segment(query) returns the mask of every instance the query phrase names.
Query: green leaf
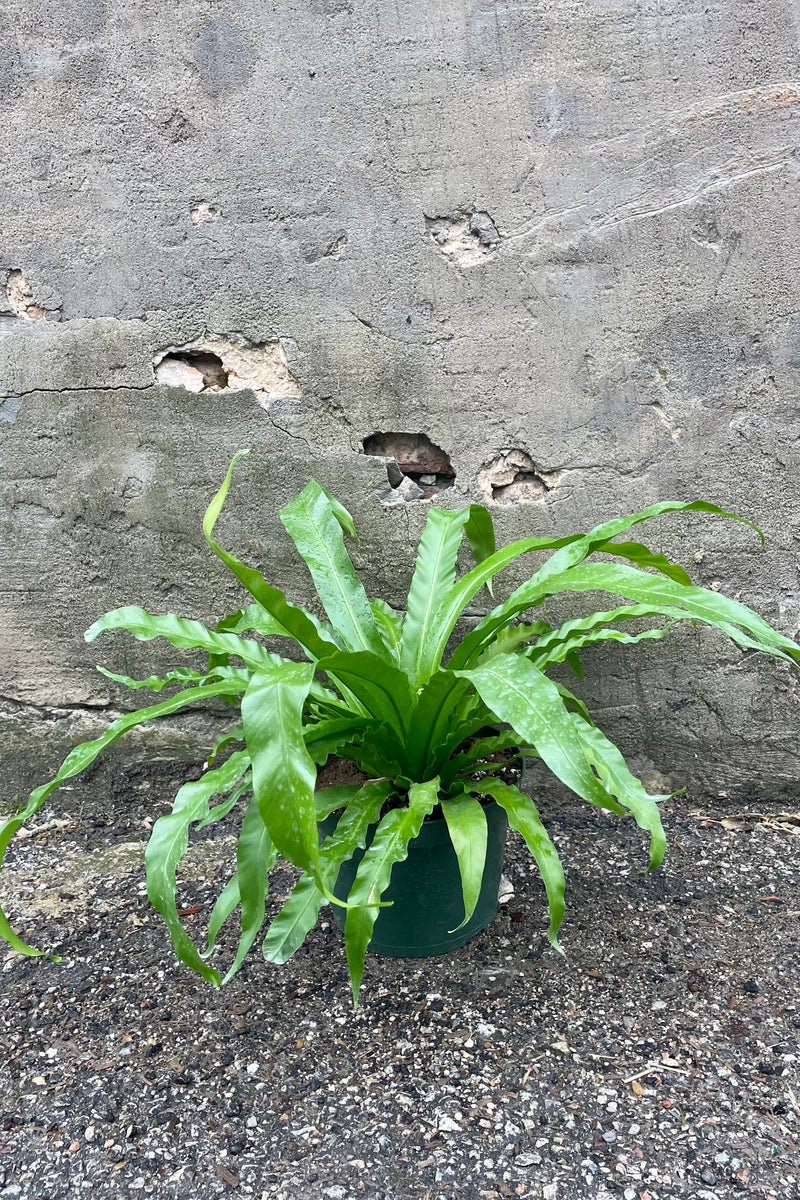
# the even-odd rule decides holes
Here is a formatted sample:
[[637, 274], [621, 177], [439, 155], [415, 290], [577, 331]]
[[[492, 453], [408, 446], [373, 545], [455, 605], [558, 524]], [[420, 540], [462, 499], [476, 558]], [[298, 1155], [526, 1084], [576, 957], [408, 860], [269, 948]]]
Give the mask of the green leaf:
[[356, 651], [369, 651], [385, 661], [388, 656], [386, 648], [378, 632], [368, 599], [346, 550], [338, 513], [327, 494], [313, 479], [281, 512], [281, 520], [308, 567], [323, 608], [348, 649]]
[[241, 709], [246, 742], [252, 761], [254, 793], [265, 825], [273, 843], [285, 858], [317, 876], [319, 855], [315, 797], [316, 768], [305, 746], [302, 722], [303, 707], [311, 685], [314, 669], [314, 664], [284, 662], [254, 676], [242, 700]]
[[[564, 547], [577, 540], [577, 534], [560, 538], [524, 539], [514, 542], [498, 551], [460, 578], [444, 597], [434, 619], [431, 646], [426, 650], [425, 659], [431, 673], [440, 665], [448, 641], [463, 610], [484, 584], [522, 555], [542, 550]], [[453, 667], [461, 666], [460, 647], [448, 666]], [[464, 641], [471, 644], [471, 634]], [[475, 628], [481, 628], [485, 619]]]
[[572, 693], [567, 687], [560, 683], [555, 681], [550, 682], [554, 682], [556, 689], [570, 711], [577, 711], [589, 725], [593, 725], [590, 715], [583, 701]]
[[227, 983], [238, 971], [245, 956], [252, 945], [264, 921], [270, 869], [274, 865], [277, 854], [262, 818], [258, 802], [254, 795], [245, 816], [237, 844], [237, 870], [236, 874], [241, 910], [241, 934], [235, 959], [222, 982]]
[[[209, 651], [208, 666], [208, 671], [221, 667], [228, 667], [230, 656], [228, 651], [224, 650]], [[237, 612], [229, 614], [219, 620], [215, 627], [215, 633], [220, 634], [232, 631], [233, 627], [237, 622], [241, 612]]]
[[213, 766], [216, 759], [223, 749], [231, 744], [244, 741], [244, 731], [241, 725], [238, 724], [231, 727], [219, 736], [208, 756], [207, 765], [209, 767]]
[[[333, 889], [341, 865], [350, 858], [357, 848], [364, 847], [369, 826], [378, 821], [381, 807], [391, 790], [391, 783], [367, 783], [351, 798], [334, 831], [323, 843], [320, 854], [321, 872], [329, 888]], [[311, 876], [304, 874], [270, 927], [263, 948], [265, 958], [276, 963], [284, 963], [295, 953], [317, 921], [320, 908], [326, 900]]]
[[276, 964], [282, 964], [289, 960], [304, 942], [308, 934], [315, 925], [325, 898], [312, 875], [304, 873], [296, 883], [290, 895], [268, 929], [262, 948], [265, 959]]
[[101, 666], [95, 668], [104, 676], [127, 687], [132, 690], [146, 688], [154, 692], [160, 692], [166, 687], [176, 684], [183, 686], [198, 684], [207, 678], [203, 673], [187, 668], [179, 668], [169, 671], [163, 677], [152, 675], [143, 680], [136, 680], [124, 675], [115, 673]]
[[463, 928], [472, 917], [480, 895], [484, 870], [488, 837], [486, 816], [480, 803], [471, 796], [464, 795], [455, 799], [441, 799], [441, 806], [453, 847], [457, 857], [461, 879], [464, 908], [464, 917], [457, 929]]
[[[667, 616], [677, 619], [681, 619], [687, 616], [680, 608], [673, 606], [657, 606], [629, 604], [610, 610], [594, 612], [587, 616], [568, 620], [556, 628], [544, 631], [534, 647], [525, 653], [538, 663], [540, 655], [544, 656], [543, 661], [558, 661], [558, 658], [550, 658], [551, 651], [556, 649], [563, 643], [587, 634], [591, 635], [607, 626], [623, 621], [661, 616]], [[498, 640], [502, 639], [508, 631], [505, 627], [498, 635]]]
[[[234, 655], [240, 658], [246, 666], [254, 670], [285, 661], [278, 656], [270, 653], [258, 643], [227, 632], [213, 633], [202, 622], [178, 617], [172, 614], [155, 616], [136, 606], [124, 606], [104, 615], [87, 630], [84, 636], [87, 642], [93, 641], [100, 633], [112, 630], [125, 630], [138, 640], [145, 641], [163, 637], [177, 648], [206, 650], [210, 655], [225, 657]], [[227, 661], [217, 664], [224, 667]]]
[[524, 741], [534, 746], [551, 771], [579, 796], [600, 807], [620, 811], [619, 807], [594, 774], [586, 760], [582, 743], [555, 684], [524, 657], [504, 655], [479, 668], [460, 673], [472, 682], [481, 697], [499, 720], [512, 726]]
[[379, 901], [389, 884], [393, 866], [407, 857], [409, 842], [418, 835], [425, 816], [432, 812], [438, 800], [438, 778], [428, 782], [413, 785], [409, 791], [409, 804], [407, 808], [392, 810], [381, 819], [372, 842], [360, 863], [350, 894], [345, 926], [345, 938], [347, 958], [353, 993], [354, 1007], [357, 1008], [367, 949], [379, 911]]
[[359, 540], [352, 515], [350, 513], [343, 504], [326, 489], [315, 481], [313, 481], [326, 498], [334, 515], [342, 530], [357, 541]]
[[[576, 659], [579, 669], [580, 665], [575, 653], [577, 649], [603, 641], [611, 640], [627, 644], [634, 644], [642, 640], [660, 640], [676, 622], [672, 621], [668, 626], [648, 630], [635, 634], [626, 634], [620, 630], [609, 628], [604, 628], [582, 635], [577, 635], [551, 646], [549, 650], [540, 652], [538, 645], [525, 654], [539, 669], [556, 662], [566, 661], [575, 669], [572, 658]], [[582, 670], [578, 669], [574, 672], [583, 679]], [[681, 614], [681, 618], [688, 619], [688, 614]]]
[[[182, 691], [157, 704], [119, 718], [99, 738], [79, 744], [68, 754], [55, 777], [50, 781], [31, 792], [26, 805], [21, 811], [5, 819], [0, 825], [0, 867], [9, 843], [17, 830], [38, 811], [44, 801], [60, 784], [77, 775], [93, 762], [103, 750], [130, 729], [142, 723], [171, 713], [190, 704], [214, 697], [230, 694], [238, 687], [227, 680], [219, 683]], [[0, 908], [0, 934], [18, 953], [33, 956], [43, 953], [26, 944], [14, 934]]]
[[[453, 669], [461, 669], [474, 664], [497, 631], [527, 609], [539, 603], [547, 596], [555, 593], [549, 586], [552, 578], [565, 576], [590, 554], [638, 523], [669, 512], [690, 511], [703, 511], [739, 521], [756, 530], [763, 544], [763, 535], [757, 526], [708, 502], [698, 500], [689, 502], [666, 501], [655, 504], [640, 512], [606, 522], [587, 533], [563, 539], [561, 548], [547, 560], [532, 578], [518, 587], [507, 600], [493, 610], [462, 640], [448, 665]], [[570, 590], [565, 587], [554, 590]], [[583, 588], [577, 588], [573, 590], [590, 590]]]
[[315, 794], [317, 822], [322, 822], [333, 812], [340, 808], [344, 808], [358, 793], [360, 789], [358, 785], [335, 785], [323, 789], [319, 789]]
[[549, 633], [552, 627], [545, 621], [538, 621], [533, 623], [512, 625], [499, 629], [494, 639], [487, 647], [478, 660], [481, 664], [501, 653], [511, 653], [526, 642], [530, 641], [534, 638], [540, 638]]
[[[447, 734], [453, 730], [454, 716], [469, 690], [469, 685], [451, 672], [438, 670], [421, 690], [409, 721], [407, 741], [409, 764], [412, 776], [419, 779], [425, 777], [433, 766], [433, 753], [447, 741]], [[460, 729], [460, 722], [456, 722], [456, 730]], [[464, 733], [459, 740], [468, 735]]]
[[233, 754], [222, 767], [208, 772], [199, 780], [185, 784], [177, 793], [171, 813], [161, 817], [155, 822], [145, 853], [148, 899], [165, 920], [176, 953], [183, 962], [217, 987], [220, 982], [219, 972], [207, 966], [196, 946], [183, 927], [177, 912], [176, 889], [176, 865], [187, 849], [190, 824], [201, 820], [208, 812], [210, 798], [233, 787], [250, 764], [245, 750]]
[[669, 795], [649, 795], [640, 780], [631, 773], [619, 749], [595, 726], [588, 724], [577, 714], [572, 714], [572, 719], [584, 747], [588, 762], [596, 771], [607, 791], [614, 795], [620, 804], [631, 813], [639, 826], [650, 834], [649, 871], [657, 868], [663, 860], [666, 849], [666, 840], [657, 803], [669, 799]]
[[368, 733], [377, 733], [380, 727], [380, 722], [357, 716], [321, 721], [305, 728], [304, 734], [306, 747], [314, 762], [319, 765], [324, 764], [329, 756], [338, 752], [340, 748], [361, 739]]
[[635, 542], [608, 542], [596, 547], [596, 551], [619, 557], [623, 557], [633, 562], [638, 566], [652, 568], [679, 583], [690, 586], [692, 582], [690, 577], [683, 567], [673, 563], [662, 554], [653, 552], [645, 545]]
[[[465, 526], [465, 532], [476, 564], [478, 565], [496, 552], [496, 545], [495, 534], [492, 517], [487, 508], [482, 505], [474, 504], [469, 507], [469, 518]], [[486, 585], [491, 596], [493, 593], [493, 586], [491, 578]]]
[[[238, 617], [230, 627], [230, 631], [238, 634], [254, 631], [265, 637], [274, 636], [288, 637], [295, 640], [292, 634], [258, 604], [251, 604], [234, 616]], [[304, 613], [315, 627], [320, 637], [341, 648], [341, 640], [329, 623], [321, 621], [311, 612]]]
[[622, 565], [602, 563], [581, 565], [545, 581], [542, 586], [548, 595], [568, 592], [607, 591], [651, 607], [661, 606], [678, 607], [684, 616], [718, 627], [735, 641], [749, 648], [755, 648], [788, 660], [800, 660], [800, 646], [775, 630], [751, 609], [721, 593], [698, 587], [687, 587], [670, 580]]
[[510, 827], [521, 834], [536, 862], [546, 890], [550, 915], [549, 941], [559, 952], [558, 933], [565, 911], [565, 878], [559, 855], [543, 824], [533, 801], [515, 786], [496, 780], [484, 779], [464, 785], [468, 791], [492, 796], [507, 813]]
[[[448, 786], [457, 775], [463, 777], [487, 767], [507, 765], [512, 759], [505, 759], [503, 764], [494, 764], [482, 761], [499, 751], [513, 749], [522, 752], [521, 739], [512, 728], [478, 740], [461, 753], [451, 756], [443, 767], [441, 777], [442, 787]], [[531, 748], [525, 748], [529, 757]]]
[[217, 822], [225, 817], [233, 809], [244, 794], [252, 791], [252, 778], [249, 772], [226, 799], [217, 805], [210, 807], [208, 813], [195, 823], [195, 829], [199, 831], [209, 825]]
[[419, 545], [415, 569], [410, 586], [401, 642], [399, 662], [415, 689], [429, 679], [436, 665], [432, 657], [436, 648], [436, 615], [445, 596], [454, 585], [458, 551], [465, 526], [469, 518], [469, 510], [453, 511], [431, 508]]
[[218, 558], [228, 567], [266, 612], [278, 622], [307, 652], [313, 660], [329, 652], [331, 647], [338, 648], [337, 643], [321, 632], [315, 619], [301, 608], [288, 602], [283, 592], [267, 583], [262, 574], [254, 568], [248, 566], [224, 549], [213, 537], [213, 531], [228, 493], [235, 463], [243, 455], [249, 454], [249, 450], [239, 450], [232, 460], [224, 481], [207, 508], [203, 522], [203, 530], [207, 543]]
[[209, 919], [207, 935], [208, 939], [207, 949], [201, 954], [204, 959], [208, 958], [213, 951], [220, 930], [227, 919], [239, 903], [239, 896], [238, 875], [234, 874], [223, 889], [215, 904]]
[[348, 689], [364, 707], [369, 715], [393, 728], [401, 739], [405, 736], [409, 716], [414, 703], [414, 698], [407, 677], [403, 671], [369, 652], [340, 652], [329, 655], [317, 664], [337, 683]]
[[406, 760], [405, 748], [395, 731], [389, 726], [384, 724], [379, 726], [376, 732], [352, 745], [344, 744], [339, 747], [338, 753], [339, 757], [353, 761], [366, 775], [376, 779], [390, 778], [400, 787], [407, 786], [403, 781], [410, 782], [410, 775]]
[[393, 661], [397, 661], [401, 643], [404, 618], [404, 614], [394, 609], [386, 602], [381, 599], [372, 599], [370, 604], [377, 629], [384, 643], [391, 654]]

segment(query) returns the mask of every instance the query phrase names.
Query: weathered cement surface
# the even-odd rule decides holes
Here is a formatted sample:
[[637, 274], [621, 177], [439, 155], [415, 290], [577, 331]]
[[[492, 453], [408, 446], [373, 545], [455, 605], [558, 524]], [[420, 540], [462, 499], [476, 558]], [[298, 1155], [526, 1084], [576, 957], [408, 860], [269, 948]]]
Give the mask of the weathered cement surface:
[[[433, 502], [462, 504], [479, 496], [478, 473], [509, 449], [525, 453], [549, 486], [527, 488], [534, 500], [496, 509], [503, 535], [570, 531], [661, 498], [705, 496], [762, 524], [767, 550], [743, 527], [683, 518], [659, 525], [652, 538], [691, 567], [696, 579], [750, 602], [792, 635], [797, 629], [800, 306], [797, 295], [800, 176], [797, 1], [659, 0], [444, 0], [424, 7], [411, 0], [124, 4], [117, 0], [12, 0], [0, 18], [0, 140], [5, 174], [0, 196], [0, 460], [2, 803], [49, 773], [64, 750], [128, 701], [93, 670], [96, 661], [134, 673], [168, 661], [164, 650], [117, 640], [86, 647], [80, 635], [99, 612], [125, 602], [213, 618], [239, 597], [202, 545], [200, 515], [236, 447], [256, 448], [238, 475], [225, 535], [292, 593], [308, 600], [309, 585], [277, 520], [277, 508], [313, 474], [353, 508], [363, 537], [354, 554], [373, 588], [400, 602], [427, 503], [384, 507], [374, 494], [385, 468], [360, 453], [362, 439], [378, 431], [425, 433], [452, 458], [457, 487]], [[796, 685], [783, 667], [742, 659], [714, 634], [690, 630], [668, 645], [588, 657], [586, 689], [607, 729], [646, 768], [716, 795], [796, 790], [798, 710]], [[260, 403], [251, 391], [186, 391], [156, 384], [153, 363], [168, 350], [213, 338], [280, 349], [302, 395]], [[224, 715], [196, 714], [140, 736], [123, 756], [199, 760]], [[102, 800], [110, 774], [98, 771], [93, 786]]]

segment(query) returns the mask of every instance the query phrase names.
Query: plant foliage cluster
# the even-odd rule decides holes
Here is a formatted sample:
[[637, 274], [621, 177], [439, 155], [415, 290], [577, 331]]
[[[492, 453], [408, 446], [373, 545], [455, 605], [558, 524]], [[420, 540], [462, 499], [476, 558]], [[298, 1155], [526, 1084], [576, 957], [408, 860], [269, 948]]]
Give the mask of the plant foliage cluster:
[[[497, 550], [490, 512], [478, 504], [455, 512], [432, 506], [421, 538], [405, 614], [368, 597], [346, 550], [344, 535], [356, 536], [352, 518], [344, 507], [313, 479], [281, 512], [282, 522], [307, 565], [327, 620], [319, 620], [220, 545], [213, 534], [240, 450], [205, 514], [203, 529], [209, 547], [247, 589], [253, 602], [210, 628], [198, 621], [125, 606], [101, 617], [85, 634], [88, 641], [109, 630], [125, 630], [141, 641], [164, 637], [174, 648], [207, 652], [205, 670], [182, 667], [140, 681], [103, 671], [127, 687], [173, 694], [115, 721], [102, 736], [73, 749], [53, 780], [32, 792], [25, 808], [0, 826], [0, 861], [11, 838], [60, 784], [84, 770], [104, 749], [135, 725], [217, 697], [239, 706], [240, 718], [217, 744], [202, 777], [181, 787], [170, 812], [156, 820], [146, 851], [147, 889], [181, 960], [215, 986], [231, 978], [263, 928], [270, 870], [279, 853], [303, 872], [262, 942], [265, 958], [282, 964], [300, 947], [325, 903], [341, 903], [332, 893], [341, 864], [367, 846], [346, 904], [345, 947], [356, 1002], [368, 945], [393, 866], [404, 859], [426, 816], [442, 812], [459, 862], [466, 923], [479, 898], [486, 846], [486, 818], [479, 797], [500, 804], [536, 859], [546, 891], [554, 946], [564, 912], [564, 875], [558, 855], [531, 798], [496, 776], [498, 750], [537, 755], [561, 781], [593, 806], [631, 816], [649, 836], [649, 868], [659, 866], [666, 848], [656, 796], [650, 796], [574, 694], [546, 672], [565, 660], [580, 674], [579, 652], [603, 640], [630, 643], [661, 637], [678, 621], [704, 622], [720, 629], [742, 647], [796, 661], [800, 649], [742, 603], [692, 584], [684, 569], [638, 542], [616, 539], [650, 517], [690, 510], [734, 518], [711, 503], [666, 501], [581, 534], [554, 538], [524, 538]], [[212, 909], [206, 947], [200, 951], [178, 917], [175, 873], [191, 831], [221, 820], [236, 809], [242, 813], [234, 871]], [[552, 552], [533, 574], [476, 624], [446, 657], [457, 622], [478, 592], [521, 555]], [[624, 601], [558, 625], [521, 619], [553, 595], [602, 592]], [[365, 785], [315, 790], [317, 767], [333, 755], [353, 761], [369, 777]], [[238, 909], [239, 947], [224, 979], [210, 961], [222, 925]], [[306, 661], [271, 653], [258, 638], [284, 638]], [[21, 953], [39, 954], [18, 937], [0, 911], [0, 934]], [[457, 557], [465, 537], [476, 565], [458, 578]], [[334, 831], [320, 843], [318, 822], [337, 809], [342, 813]], [[214, 762], [224, 746], [235, 747], [221, 766]], [[615, 560], [588, 561], [597, 552]]]

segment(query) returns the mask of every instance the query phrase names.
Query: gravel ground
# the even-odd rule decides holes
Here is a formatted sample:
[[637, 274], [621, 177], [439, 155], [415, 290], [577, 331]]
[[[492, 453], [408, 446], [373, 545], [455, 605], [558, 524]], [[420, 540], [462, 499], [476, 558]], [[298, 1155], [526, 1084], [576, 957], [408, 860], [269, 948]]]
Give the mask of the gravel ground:
[[[424, 960], [369, 958], [360, 1011], [353, 1015], [340, 934], [325, 921], [291, 962], [278, 969], [253, 952], [238, 977], [222, 991], [213, 991], [174, 961], [162, 926], [143, 895], [142, 852], [147, 815], [135, 806], [110, 825], [90, 816], [39, 817], [39, 832], [11, 848], [5, 898], [15, 914], [38, 912], [38, 943], [58, 947], [61, 964], [0, 951], [0, 1025], [4, 1062], [0, 1084], [0, 1196], [51, 1200], [74, 1195], [188, 1197], [238, 1195], [316, 1200], [535, 1197], [619, 1197], [623, 1200], [710, 1200], [736, 1196], [797, 1200], [800, 1196], [800, 1093], [797, 1040], [800, 1029], [799, 818], [775, 812], [711, 819], [683, 796], [665, 813], [670, 847], [666, 866], [656, 876], [641, 875], [645, 848], [633, 824], [564, 800], [541, 806], [567, 867], [570, 906], [563, 932], [564, 958], [547, 948], [544, 892], [521, 841], [510, 834], [505, 874], [514, 890], [490, 929], [450, 956]], [[191, 880], [180, 889], [187, 920], [198, 936], [234, 843], [223, 835], [192, 852]], [[273, 896], [283, 898], [294, 876], [286, 867], [274, 872]]]

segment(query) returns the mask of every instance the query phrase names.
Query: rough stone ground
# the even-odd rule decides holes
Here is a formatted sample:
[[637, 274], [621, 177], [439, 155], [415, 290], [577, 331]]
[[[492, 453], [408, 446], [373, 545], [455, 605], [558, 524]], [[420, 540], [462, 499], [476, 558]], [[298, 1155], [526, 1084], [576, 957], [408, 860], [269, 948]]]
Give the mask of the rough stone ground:
[[[44, 829], [11, 850], [5, 896], [16, 916], [37, 909], [40, 943], [59, 947], [61, 964], [1, 954], [0, 1196], [46, 1200], [83, 1195], [123, 1197], [244, 1196], [338, 1200], [526, 1197], [714, 1200], [736, 1196], [796, 1200], [800, 1193], [798, 820], [761, 809], [762, 818], [708, 815], [683, 796], [666, 813], [669, 859], [660, 874], [644, 877], [642, 837], [628, 824], [568, 802], [550, 802], [546, 816], [567, 865], [570, 903], [562, 958], [546, 947], [544, 893], [521, 843], [512, 834], [505, 871], [515, 890], [490, 929], [452, 956], [426, 960], [369, 959], [361, 1010], [353, 1015], [339, 934], [328, 921], [285, 968], [274, 968], [253, 952], [239, 976], [222, 991], [213, 992], [174, 961], [164, 931], [145, 901], [141, 863], [145, 809], [132, 808], [110, 823], [84, 815]], [[181, 889], [181, 904], [202, 911], [186, 918], [197, 934], [233, 842], [224, 835], [193, 856], [192, 882]], [[275, 873], [273, 896], [282, 897], [292, 882], [287, 868]]]

